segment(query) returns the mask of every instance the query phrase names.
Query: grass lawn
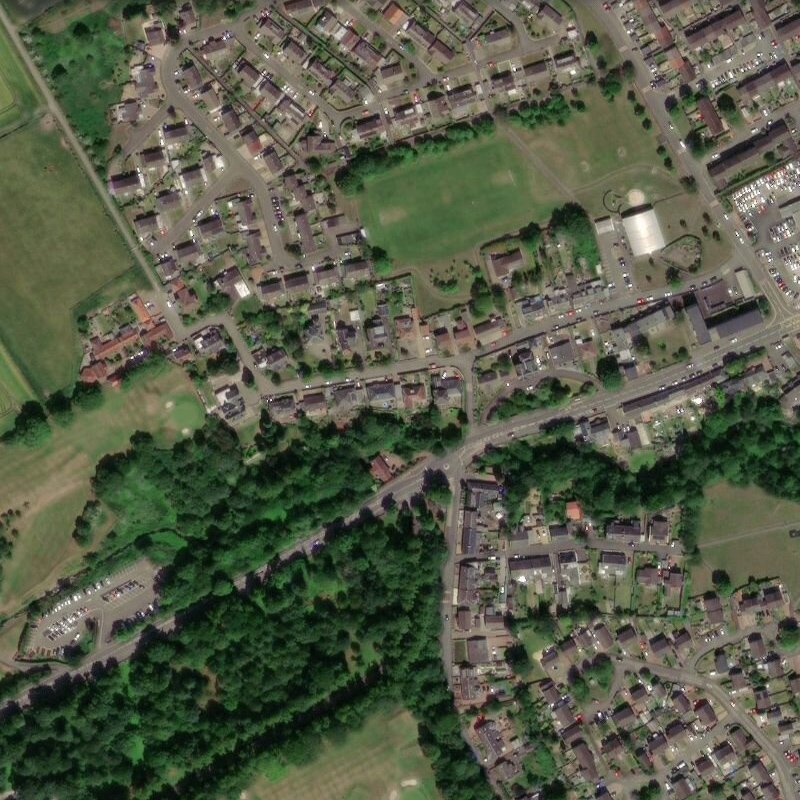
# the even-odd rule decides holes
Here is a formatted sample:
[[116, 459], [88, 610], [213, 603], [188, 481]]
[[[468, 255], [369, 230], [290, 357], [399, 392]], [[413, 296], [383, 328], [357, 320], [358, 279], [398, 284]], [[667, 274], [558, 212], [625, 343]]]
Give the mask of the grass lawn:
[[13, 424], [14, 412], [23, 402], [34, 397], [34, 392], [18, 368], [9, 354], [0, 343], [0, 432], [4, 432]]
[[381, 800], [435, 800], [439, 797], [430, 767], [417, 744], [417, 725], [410, 713], [394, 709], [373, 714], [360, 729], [334, 741], [327, 741], [313, 761], [302, 767], [275, 768], [273, 775], [258, 778], [241, 796], [242, 800]]
[[33, 123], [0, 140], [0, 190], [4, 199], [0, 209], [0, 281], [5, 289], [0, 295], [0, 338], [34, 390], [43, 394], [70, 384], [76, 376], [80, 355], [79, 343], [74, 321], [74, 307], [123, 272], [130, 275], [128, 290], [142, 277], [132, 266], [132, 258], [74, 157], [61, 143], [58, 130], [48, 131]]
[[702, 563], [692, 568], [692, 586], [695, 594], [711, 588], [711, 570], [718, 568], [728, 571], [734, 585], [745, 582], [751, 575], [756, 577], [779, 576], [794, 594], [800, 592], [800, 539], [791, 539], [788, 534], [790, 528], [800, 527], [800, 504], [775, 498], [757, 487], [741, 488], [722, 483], [706, 489], [706, 503], [702, 513], [699, 540]]
[[[642, 189], [649, 201], [681, 192], [680, 184], [661, 164], [661, 158], [656, 154], [657, 142], [654, 130], [645, 131], [625, 95], [627, 88], [611, 103], [605, 100], [596, 86], [580, 89], [580, 97], [587, 105], [586, 112], [573, 114], [563, 127], [545, 126], [533, 129], [513, 128], [533, 153], [555, 173], [566, 187], [575, 193], [590, 215], [604, 214], [603, 197], [609, 189], [625, 196], [630, 189]], [[587, 135], [587, 131], [594, 131], [598, 135]]]
[[36, 110], [40, 100], [31, 79], [20, 60], [14, 47], [6, 35], [4, 28], [0, 27], [0, 131], [8, 130], [30, 118]]
[[5, 565], [5, 578], [0, 594], [0, 614], [11, 612], [53, 584], [57, 578], [78, 564], [83, 550], [70, 538], [75, 518], [90, 495], [90, 480], [97, 462], [103, 455], [125, 449], [132, 434], [138, 430], [150, 431], [167, 443], [202, 425], [204, 413], [188, 378], [177, 368], [165, 367], [163, 371], [119, 390], [106, 389], [105, 403], [97, 410], [77, 411], [71, 423], [64, 427], [53, 424], [53, 434], [43, 446], [35, 449], [4, 445], [0, 449], [0, 484], [3, 490], [2, 506], [23, 510], [17, 527], [20, 531], [11, 558]]
[[504, 233], [516, 230], [533, 220], [543, 220], [561, 199], [554, 188], [535, 168], [501, 130], [496, 135], [456, 147], [446, 154], [425, 156], [367, 181], [365, 189], [358, 197], [361, 219], [372, 243], [387, 250], [399, 269], [445, 261], [449, 263], [458, 256], [468, 255], [477, 246]]
[[[574, 114], [563, 127], [544, 126], [530, 130], [500, 123], [494, 136], [459, 146], [446, 154], [426, 156], [368, 180], [364, 190], [355, 200], [358, 214], [372, 244], [384, 248], [395, 261], [398, 273], [411, 268], [418, 279], [424, 314], [468, 300], [469, 281], [460, 274], [465, 257], [474, 260], [476, 248], [501, 235], [512, 233], [532, 220], [545, 224], [553, 208], [569, 200], [578, 200], [592, 217], [608, 213], [603, 200], [613, 195], [612, 207], [627, 203], [627, 194], [634, 189], [642, 191], [649, 203], [675, 197], [687, 200], [675, 175], [662, 166], [655, 131], [645, 131], [624, 94], [608, 104], [597, 87], [581, 88], [580, 97], [587, 105], [587, 112]], [[444, 292], [434, 286], [434, 279], [458, 279], [457, 291]], [[718, 257], [710, 251], [708, 259], [714, 263]], [[587, 129], [598, 132], [597, 136], [586, 136]]]

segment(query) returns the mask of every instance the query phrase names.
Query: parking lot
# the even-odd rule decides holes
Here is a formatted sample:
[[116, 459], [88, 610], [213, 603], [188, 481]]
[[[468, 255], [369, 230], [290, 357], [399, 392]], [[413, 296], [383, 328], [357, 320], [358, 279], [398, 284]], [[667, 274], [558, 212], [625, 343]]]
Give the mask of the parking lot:
[[80, 589], [73, 589], [52, 598], [52, 605], [49, 611], [36, 620], [23, 653], [23, 657], [56, 658], [63, 656], [65, 648], [78, 645], [87, 633], [86, 621], [92, 620], [96, 627], [93, 633], [96, 642], [103, 643], [111, 636], [114, 624], [152, 613], [156, 597], [154, 587], [155, 568], [147, 562], [142, 561]]

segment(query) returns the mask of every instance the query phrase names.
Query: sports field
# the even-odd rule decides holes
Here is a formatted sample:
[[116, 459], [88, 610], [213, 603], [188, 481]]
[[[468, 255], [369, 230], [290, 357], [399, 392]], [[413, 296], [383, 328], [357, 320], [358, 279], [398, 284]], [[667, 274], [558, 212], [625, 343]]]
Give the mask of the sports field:
[[800, 538], [794, 539], [789, 536], [789, 529], [800, 528], [800, 504], [778, 499], [753, 486], [742, 488], [720, 482], [705, 491], [706, 503], [702, 513], [699, 541], [702, 563], [692, 568], [692, 592], [697, 593], [711, 588], [711, 572], [715, 569], [727, 570], [734, 585], [746, 582], [749, 577], [780, 576], [794, 595], [800, 592]]
[[371, 243], [385, 249], [400, 268], [410, 265], [429, 264], [471, 254], [473, 248], [504, 233], [517, 230], [531, 221], [545, 219], [559, 200], [558, 191], [535, 168], [505, 134], [499, 132], [494, 136], [459, 146], [445, 154], [425, 156], [367, 181], [365, 189], [358, 197], [361, 219]]
[[312, 762], [303, 767], [278, 768], [275, 776], [258, 778], [241, 796], [241, 800], [375, 800], [437, 800], [439, 795], [435, 787], [431, 770], [417, 743], [417, 725], [410, 713], [398, 709], [373, 714], [360, 729], [333, 743], [327, 742]]
[[0, 285], [0, 339], [34, 390], [41, 393], [60, 388], [74, 381], [81, 353], [74, 318], [74, 306], [112, 279], [129, 270], [135, 282], [139, 278], [133, 270], [131, 256], [72, 153], [63, 146], [58, 130], [46, 130], [36, 121], [0, 140], [0, 247]]
[[640, 117], [636, 117], [624, 91], [611, 103], [604, 99], [596, 86], [581, 88], [579, 96], [586, 104], [587, 111], [573, 114], [563, 127], [545, 126], [529, 130], [515, 127], [514, 131], [527, 147], [529, 156], [546, 164], [558, 177], [560, 181], [593, 216], [605, 213], [603, 198], [609, 190], [625, 195], [630, 189], [637, 188], [643, 191], [649, 201], [680, 193], [681, 187], [676, 177], [663, 168], [660, 157], [656, 154], [657, 140], [655, 132], [643, 130]]
[[5, 577], [0, 594], [0, 614], [8, 613], [50, 586], [56, 579], [78, 563], [82, 551], [71, 538], [74, 521], [90, 494], [90, 480], [97, 462], [103, 455], [124, 450], [132, 434], [139, 430], [151, 431], [165, 442], [173, 440], [200, 426], [204, 419], [203, 409], [188, 378], [178, 368], [165, 365], [163, 370], [119, 390], [107, 389], [104, 404], [96, 410], [77, 410], [70, 425], [62, 427], [54, 423], [52, 436], [42, 445], [34, 449], [17, 446], [0, 445], [0, 483], [3, 508], [19, 508], [23, 513], [16, 524], [20, 532], [10, 560], [5, 563]]

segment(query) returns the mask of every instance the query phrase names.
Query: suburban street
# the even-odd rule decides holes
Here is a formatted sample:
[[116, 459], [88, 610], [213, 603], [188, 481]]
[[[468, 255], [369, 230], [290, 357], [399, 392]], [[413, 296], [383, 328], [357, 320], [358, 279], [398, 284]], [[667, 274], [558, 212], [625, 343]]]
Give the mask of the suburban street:
[[[550, 344], [567, 334], [594, 339], [629, 320], [659, 309], [682, 311], [683, 301], [695, 293], [694, 275], [667, 289], [649, 290], [618, 286], [607, 277], [601, 292], [576, 295], [581, 301], [559, 297], [538, 319], [504, 327], [499, 340], [485, 339], [495, 344], [439, 353], [423, 344], [395, 358], [368, 357], [366, 366], [326, 380], [329, 372], [292, 369], [290, 378], [282, 378], [279, 369], [271, 376], [257, 366], [251, 329], [237, 325], [233, 308], [186, 323], [172, 297], [153, 269], [154, 257], [171, 252], [192, 235], [199, 217], [214, 209], [215, 200], [233, 194], [252, 194], [264, 222], [275, 203], [275, 189], [244, 153], [241, 140], [226, 134], [191, 92], [185, 91], [178, 80], [188, 53], [208, 37], [235, 38], [254, 67], [288, 86], [296, 76], [286, 62], [265, 52], [245, 17], [196, 30], [176, 44], [164, 44], [156, 67], [164, 103], [147, 119], [139, 123], [126, 142], [124, 156], [134, 156], [174, 118], [185, 118], [222, 157], [221, 175], [183, 204], [177, 221], [143, 245], [134, 234], [119, 206], [98, 174], [64, 112], [5, 11], [0, 6], [0, 21], [34, 79], [50, 114], [103, 202], [103, 206], [148, 282], [150, 292], [177, 341], [186, 342], [208, 326], [223, 328], [238, 355], [238, 371], [246, 367], [254, 378], [243, 393], [246, 409], [244, 419], [252, 420], [280, 396], [324, 392], [333, 384], [352, 383], [358, 386], [389, 377], [392, 383], [407, 376], [442, 373], [461, 378], [466, 423], [460, 444], [444, 454], [422, 453], [391, 477], [345, 519], [334, 520], [232, 580], [237, 590], [245, 593], [252, 581], [269, 581], [272, 573], [283, 563], [299, 557], [311, 558], [340, 525], [354, 523], [364, 512], [380, 516], [390, 504], [404, 504], [421, 491], [426, 471], [442, 471], [447, 477], [453, 494], [443, 524], [447, 553], [442, 569], [440, 649], [446, 678], [454, 689], [455, 646], [451, 618], [459, 611], [455, 599], [460, 564], [476, 558], [460, 552], [464, 490], [468, 480], [481, 477], [475, 460], [488, 451], [536, 435], [552, 421], [569, 419], [576, 423], [606, 414], [624, 423], [614, 431], [628, 432], [628, 421], [635, 427], [637, 416], [624, 406], [638, 400], [643, 408], [682, 404], [701, 406], [704, 394], [722, 381], [726, 359], [760, 348], [779, 351], [783, 339], [800, 335], [800, 311], [777, 286], [752, 248], [742, 239], [733, 215], [726, 214], [704, 162], [688, 153], [665, 107], [666, 93], [653, 86], [647, 60], [632, 43], [617, 13], [600, 13], [597, 19], [620, 57], [633, 61], [637, 88], [661, 140], [668, 148], [680, 175], [691, 176], [716, 228], [731, 244], [731, 257], [716, 270], [722, 275], [746, 266], [758, 291], [769, 301], [770, 310], [761, 324], [737, 334], [708, 336], [686, 353], [690, 339], [669, 364], [660, 368], [654, 360], [631, 374], [618, 369], [620, 388], [611, 389], [601, 378], [602, 345], [597, 351], [598, 365], [596, 369], [587, 362], [537, 359], [534, 372], [510, 373], [487, 402], [477, 379], [484, 364], [493, 357], [508, 356], [514, 346], [522, 346], [540, 336]], [[156, 581], [137, 583], [156, 572], [156, 567], [141, 559], [113, 578], [112, 592], [127, 583], [127, 588], [108, 598], [103, 587], [65, 601], [80, 605], [81, 616], [98, 620], [92, 655], [77, 667], [53, 662], [50, 675], [40, 685], [51, 685], [66, 678], [91, 678], [94, 665], [131, 659], [151, 629], [168, 633], [176, 627], [176, 616], [157, 611]], [[755, 630], [775, 639], [778, 625], [772, 619], [760, 627], [735, 628], [697, 645], [681, 669], [657, 661], [615, 656], [613, 688], [622, 692], [624, 670], [637, 673], [645, 666], [663, 681], [693, 686], [705, 692], [724, 711], [727, 718], [741, 726], [771, 760], [785, 800], [798, 796], [792, 770], [778, 745], [763, 730], [742, 703], [734, 702], [717, 675], [701, 663], [721, 647], [739, 645]], [[404, 87], [406, 96], [425, 93], [441, 79], [443, 85], [476, 84], [487, 97], [491, 94], [487, 70], [495, 70], [495, 57], [475, 35], [464, 43], [466, 58], [451, 69], [435, 69], [411, 48], [406, 57], [416, 74]], [[385, 96], [374, 77], [357, 79], [370, 90], [362, 104], [343, 111], [305, 85], [294, 94], [319, 109], [320, 117], [312, 124], [300, 111], [301, 124], [315, 126], [344, 143], [343, 133], [359, 116], [380, 115], [386, 123], [386, 142], [402, 138], [391, 131]], [[587, 389], [559, 406], [521, 413], [507, 420], [494, 417], [495, 405], [517, 390], [532, 391], [545, 379], [560, 379]], [[607, 549], [611, 543], [589, 524], [576, 535], [582, 538], [523, 540], [503, 544], [505, 557], [553, 556], [555, 576], [559, 576], [558, 554], [580, 548]], [[292, 169], [303, 164], [298, 135], [283, 137], [243, 96], [240, 86], [226, 83], [230, 75], [217, 75], [208, 63], [199, 66], [252, 116], [254, 123], [292, 158]], [[563, 45], [567, 38], [557, 35], [532, 36], [516, 12], [503, 12], [515, 22], [514, 45], [501, 59], [513, 65], [533, 56], [542, 57]], [[270, 256], [261, 248], [262, 261], [282, 270], [311, 270], [312, 257], [288, 240], [278, 225], [265, 224]], [[674, 560], [685, 556], [680, 539], [662, 545], [644, 537], [627, 546], [635, 578], [636, 553], [651, 554], [653, 564], [673, 577]], [[567, 199], [579, 200], [553, 165], [515, 131], [509, 129], [508, 138]], [[340, 0], [337, 6], [359, 24], [392, 38], [397, 32], [381, 14], [369, 15], [353, 0]], [[312, 251], [315, 267], [326, 261], [342, 263], [342, 251], [330, 244]], [[111, 636], [112, 625], [135, 618], [138, 612], [141, 629], [129, 637]], [[48, 637], [56, 617], [70, 616], [59, 608], [48, 613], [37, 638]], [[437, 30], [460, 38], [447, 21], [439, 18]], [[69, 639], [78, 622], [70, 620], [57, 635]], [[741, 539], [776, 529], [766, 526], [742, 535]], [[28, 689], [16, 699], [21, 706], [31, 702]], [[314, 287], [313, 298], [328, 297], [322, 285]], [[683, 614], [686, 608], [679, 604], [663, 616]], [[510, 274], [506, 283], [498, 284], [501, 294], [512, 286]], [[328, 47], [321, 36], [316, 42], [318, 53]], [[499, 107], [485, 101], [491, 113]], [[21, 660], [5, 667], [21, 668]], [[154, 616], [144, 619], [143, 607]], [[319, 34], [306, 32], [311, 41]], [[352, 321], [361, 321], [358, 310]], [[331, 199], [327, 213], [336, 205]], [[729, 294], [742, 298], [733, 288]], [[282, 170], [288, 167], [278, 158]]]

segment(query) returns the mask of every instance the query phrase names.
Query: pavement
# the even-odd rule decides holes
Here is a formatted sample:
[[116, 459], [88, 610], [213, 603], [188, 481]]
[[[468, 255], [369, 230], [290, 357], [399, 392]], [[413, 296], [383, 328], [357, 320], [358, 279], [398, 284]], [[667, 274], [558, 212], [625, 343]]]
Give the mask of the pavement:
[[745, 729], [772, 761], [780, 783], [783, 798], [796, 798], [797, 794], [791, 771], [781, 751], [740, 705], [735, 706], [731, 703], [728, 693], [712, 680], [693, 671], [684, 668], [678, 669], [665, 666], [653, 662], [623, 658], [618, 663], [619, 667], [637, 672], [645, 665], [654, 674], [667, 681], [695, 686], [701, 689], [714, 699], [725, 711], [729, 719], [735, 721]]
[[[615, 409], [624, 402], [686, 377], [686, 365], [675, 365], [628, 383], [621, 391], [613, 394], [601, 390], [590, 398], [579, 398], [566, 407], [529, 413], [504, 422], [481, 421], [473, 425], [460, 448], [442, 457], [425, 457], [376, 493], [363, 507], [379, 512], [382, 502], [390, 495], [400, 502], [418, 491], [424, 469], [442, 469], [448, 474], [456, 499], [472, 458], [486, 448], [535, 433], [541, 424], [554, 417], [586, 415]], [[773, 313], [760, 328], [738, 338], [738, 342], [718, 342], [697, 349], [693, 356], [695, 369], [706, 370], [729, 352], [739, 352], [750, 346], [767, 345], [784, 334], [800, 331], [800, 319], [749, 248], [737, 243], [734, 224], [724, 217], [703, 164], [695, 161], [682, 150], [678, 134], [671, 129], [662, 94], [645, 87], [642, 93], [650, 115], [684, 173], [693, 175], [702, 198], [735, 248], [732, 261], [749, 267], [754, 279], [773, 306]], [[251, 185], [263, 212], [271, 208], [270, 190], [248, 161], [172, 79], [183, 49], [168, 47], [160, 67], [166, 102], [186, 116], [221, 153], [226, 163], [224, 181], [234, 183], [241, 179]], [[0, 7], [0, 19], [37, 84], [50, 114], [54, 117], [155, 292], [163, 301], [166, 295], [122, 215], [98, 176], [60, 107], [24, 46], [4, 10]], [[747, 714], [732, 706], [724, 691], [707, 677], [692, 672], [648, 664], [652, 671], [664, 678], [699, 686], [709, 693], [739, 721], [774, 760], [786, 798], [795, 796], [790, 773], [779, 753]], [[163, 303], [165, 317], [180, 339], [209, 324], [222, 326], [234, 342], [243, 364], [252, 370], [260, 395], [268, 396], [276, 391], [255, 366], [249, 349], [230, 314], [214, 314], [191, 328], [184, 326], [176, 310]], [[497, 346], [437, 361], [440, 367], [460, 370], [466, 379], [468, 415], [473, 418], [473, 362], [478, 358], [536, 334], [579, 323], [581, 316], [561, 325], [552, 318], [516, 331]], [[458, 502], [449, 508], [446, 525], [449, 557], [443, 567], [442, 626], [442, 651], [448, 675], [452, 657], [449, 618], [456, 562], [455, 547], [458, 531]], [[640, 56], [633, 50], [616, 14], [603, 14], [600, 21], [623, 57], [633, 60], [639, 85], [649, 87], [650, 74]], [[122, 660], [131, 656], [138, 644], [139, 636], [127, 642], [100, 643], [94, 658]], [[590, 301], [598, 313], [609, 313], [632, 305], [631, 295], [622, 290], [606, 301]], [[547, 46], [546, 40], [529, 41], [523, 25], [517, 20], [520, 38], [518, 52], [502, 54], [504, 62]], [[312, 549], [325, 533], [322, 529], [279, 554], [282, 560]], [[474, 51], [471, 62], [450, 73], [451, 84], [488, 64], [492, 57], [478, 58]], [[166, 118], [158, 111], [131, 144], [141, 146]], [[395, 364], [395, 369], [407, 371], [431, 368], [432, 358], [413, 358]], [[280, 260], [286, 257], [281, 237], [268, 227], [273, 258]], [[251, 51], [258, 46], [237, 22], [219, 28], [233, 30]], [[280, 394], [323, 385], [298, 380], [283, 383]], [[420, 84], [431, 78], [431, 69], [414, 57]], [[369, 368], [357, 377], [361, 381], [387, 374], [385, 368]], [[67, 673], [88, 672], [86, 667], [74, 670], [57, 666], [48, 683]], [[172, 240], [184, 231], [192, 215], [187, 213], [171, 234]], [[169, 616], [153, 622], [157, 629], [170, 630], [175, 621]], [[329, 106], [326, 111], [334, 122], [343, 122], [340, 112]], [[191, 208], [202, 208], [213, 194], [209, 190]], [[254, 570], [257, 576], [268, 577], [270, 564]], [[643, 663], [627, 659], [622, 664], [638, 670]], [[236, 586], [243, 589], [248, 576], [237, 576]], [[359, 16], [348, 0], [341, 0], [355, 18]], [[375, 98], [373, 110], [380, 110], [383, 98]], [[283, 67], [276, 61], [273, 69], [279, 73]]]

